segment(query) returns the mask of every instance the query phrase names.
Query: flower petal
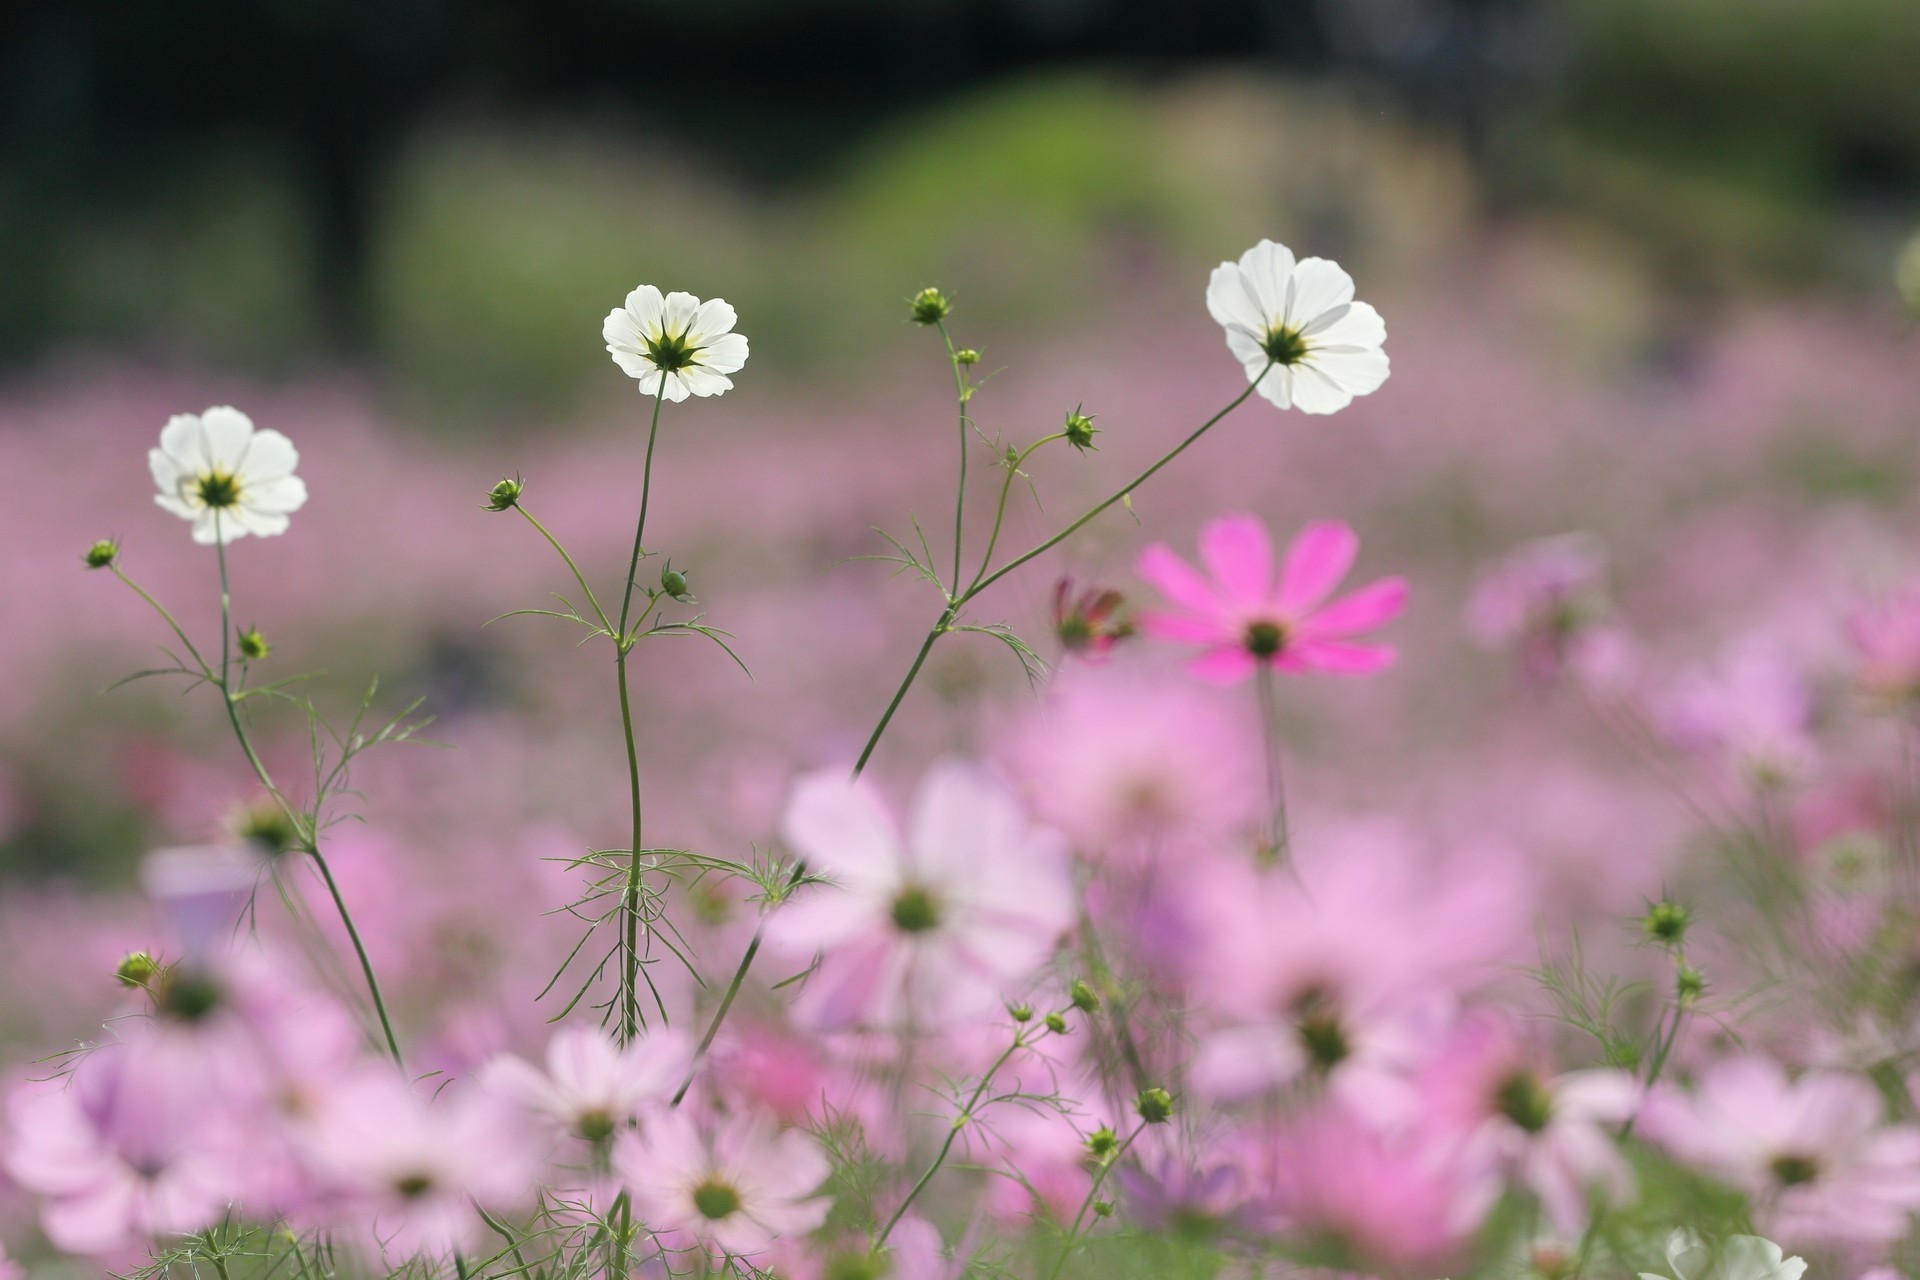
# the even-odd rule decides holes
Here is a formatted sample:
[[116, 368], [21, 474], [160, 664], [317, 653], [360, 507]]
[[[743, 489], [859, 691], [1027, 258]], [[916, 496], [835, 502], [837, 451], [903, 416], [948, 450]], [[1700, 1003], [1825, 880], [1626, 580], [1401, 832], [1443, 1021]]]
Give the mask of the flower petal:
[[902, 857], [895, 825], [871, 784], [849, 781], [840, 770], [829, 770], [805, 775], [797, 781], [782, 822], [782, 834], [787, 843], [811, 864], [834, 876], [892, 883], [898, 880]]
[[1304, 330], [1328, 313], [1344, 307], [1354, 300], [1354, 283], [1350, 275], [1335, 263], [1319, 257], [1309, 257], [1298, 262], [1289, 281], [1284, 323], [1296, 330]]
[[664, 307], [661, 291], [653, 285], [642, 285], [630, 292], [625, 301], [625, 309], [631, 314], [640, 335], [657, 335], [660, 329]]
[[1295, 407], [1307, 414], [1330, 414], [1345, 408], [1353, 400], [1353, 395], [1322, 371], [1310, 357], [1289, 371], [1295, 374], [1293, 390]]
[[1204, 617], [1221, 613], [1221, 605], [1212, 585], [1186, 562], [1163, 543], [1155, 543], [1143, 550], [1136, 563], [1136, 571], [1170, 601]]
[[254, 425], [247, 415], [229, 406], [209, 407], [200, 417], [201, 434], [206, 455], [210, 463], [228, 470], [237, 470], [249, 441], [254, 434]]
[[1273, 549], [1268, 531], [1261, 521], [1251, 515], [1235, 513], [1213, 520], [1202, 528], [1199, 539], [1200, 553], [1207, 570], [1220, 585], [1224, 596], [1241, 605], [1258, 606], [1269, 602], [1274, 584]]
[[1396, 651], [1388, 646], [1335, 641], [1304, 641], [1292, 649], [1296, 670], [1348, 675], [1367, 675], [1376, 673], [1393, 665], [1397, 657]]
[[254, 483], [290, 476], [298, 465], [299, 455], [292, 443], [283, 433], [271, 429], [256, 432], [246, 444], [238, 475], [249, 486]]
[[1349, 397], [1368, 394], [1377, 389], [1386, 381], [1390, 371], [1390, 361], [1383, 349], [1375, 348], [1312, 349], [1301, 365], [1332, 383]]
[[1285, 315], [1290, 282], [1295, 269], [1295, 259], [1290, 249], [1270, 240], [1264, 239], [1244, 254], [1238, 263], [1258, 303], [1261, 319], [1258, 331], [1262, 333]]
[[1237, 683], [1251, 677], [1257, 669], [1257, 660], [1244, 647], [1223, 645], [1207, 652], [1189, 662], [1188, 669], [1194, 676], [1210, 683], [1225, 685]]
[[731, 332], [737, 322], [737, 315], [733, 307], [722, 299], [714, 298], [701, 303], [693, 315], [688, 335], [690, 341], [696, 345], [702, 345]]
[[663, 332], [678, 335], [686, 335], [699, 306], [699, 300], [689, 293], [676, 291], [666, 295], [660, 322]]
[[1301, 639], [1345, 636], [1374, 629], [1390, 621], [1402, 612], [1408, 591], [1406, 578], [1395, 576], [1375, 581], [1332, 602], [1300, 622]]
[[1304, 615], [1317, 607], [1349, 572], [1357, 555], [1358, 537], [1350, 526], [1338, 521], [1317, 521], [1306, 526], [1289, 547], [1279, 586], [1278, 602], [1281, 609], [1296, 616]]
[[697, 358], [699, 365], [721, 374], [730, 374], [738, 371], [746, 363], [748, 356], [748, 339], [740, 334], [729, 333], [720, 335], [700, 348]]
[[1206, 301], [1209, 312], [1215, 320], [1228, 330], [1230, 340], [1235, 333], [1243, 333], [1256, 336], [1264, 333], [1269, 321], [1261, 311], [1259, 300], [1246, 273], [1235, 264], [1222, 262], [1211, 274], [1206, 293]]

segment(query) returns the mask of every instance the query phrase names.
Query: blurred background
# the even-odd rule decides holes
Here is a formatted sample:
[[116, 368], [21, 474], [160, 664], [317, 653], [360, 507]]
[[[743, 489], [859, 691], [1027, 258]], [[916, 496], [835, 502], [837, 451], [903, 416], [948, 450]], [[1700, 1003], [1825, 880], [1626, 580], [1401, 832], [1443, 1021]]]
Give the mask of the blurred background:
[[[754, 672], [752, 683], [705, 645], [657, 646], [642, 699], [659, 838], [738, 857], [765, 841], [791, 769], [853, 754], [935, 604], [920, 584], [844, 558], [885, 550], [870, 528], [942, 527], [953, 466], [950, 386], [938, 342], [905, 322], [906, 298], [933, 283], [955, 298], [955, 338], [984, 351], [983, 432], [1031, 441], [1079, 402], [1099, 415], [1100, 453], [1039, 460], [1008, 537], [1029, 541], [1178, 439], [1242, 386], [1201, 299], [1208, 269], [1266, 235], [1344, 263], [1389, 321], [1389, 385], [1330, 421], [1247, 407], [1178, 470], [990, 603], [1045, 654], [1051, 585], [1061, 571], [1140, 594], [1128, 566], [1148, 539], [1187, 547], [1207, 514], [1245, 506], [1286, 534], [1312, 516], [1351, 519], [1366, 540], [1361, 572], [1407, 570], [1417, 583], [1401, 671], [1374, 686], [1302, 689], [1288, 702], [1308, 806], [1388, 807], [1439, 832], [1495, 829], [1554, 871], [1544, 897], [1626, 909], [1665, 875], [1677, 814], [1469, 646], [1459, 620], [1475, 566], [1524, 539], [1584, 527], [1610, 539], [1625, 611], [1681, 664], [1759, 619], [1820, 644], [1845, 593], [1910, 571], [1919, 416], [1920, 20], [1912, 0], [723, 0], [492, 0], [15, 0], [0, 12], [0, 468], [11, 480], [0, 517], [0, 968], [40, 973], [55, 942], [84, 959], [0, 1002], [0, 1040], [76, 1033], [113, 1002], [112, 964], [151, 932], [129, 889], [141, 851], [224, 832], [253, 795], [212, 705], [154, 683], [98, 692], [151, 658], [159, 627], [121, 587], [77, 562], [94, 537], [121, 536], [128, 568], [206, 636], [217, 620], [211, 557], [153, 504], [143, 458], [169, 414], [230, 402], [296, 440], [313, 499], [286, 537], [233, 548], [238, 617], [275, 641], [272, 676], [325, 667], [314, 697], [336, 711], [382, 672], [382, 706], [424, 694], [454, 752], [392, 752], [361, 777], [371, 827], [341, 826], [335, 864], [373, 908], [372, 939], [446, 1042], [497, 1043], [532, 994], [493, 982], [565, 938], [498, 924], [572, 892], [551, 860], [622, 839], [624, 791], [604, 656], [539, 620], [482, 624], [567, 585], [548, 549], [480, 499], [506, 472], [603, 583], [617, 578], [631, 526], [645, 408], [602, 350], [599, 320], [642, 280], [734, 302], [753, 353], [732, 394], [666, 412], [652, 529]], [[991, 749], [995, 720], [1027, 695], [1018, 667], [989, 639], [945, 645], [880, 770], [900, 782], [940, 749]], [[719, 890], [700, 906], [726, 958], [748, 910]], [[264, 716], [271, 751], [298, 775], [305, 723]]]

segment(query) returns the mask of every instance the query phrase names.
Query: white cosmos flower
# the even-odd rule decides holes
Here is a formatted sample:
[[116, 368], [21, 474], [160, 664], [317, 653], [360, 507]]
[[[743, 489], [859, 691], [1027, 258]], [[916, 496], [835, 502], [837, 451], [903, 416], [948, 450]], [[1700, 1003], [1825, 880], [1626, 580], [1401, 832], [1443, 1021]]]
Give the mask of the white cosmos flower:
[[1334, 261], [1313, 257], [1297, 261], [1287, 247], [1264, 239], [1234, 263], [1223, 262], [1211, 275], [1207, 292], [1208, 310], [1227, 331], [1228, 346], [1258, 385], [1259, 393], [1282, 409], [1297, 408], [1306, 413], [1325, 414], [1344, 408], [1354, 397], [1375, 391], [1388, 377], [1384, 322], [1372, 306], [1354, 300], [1354, 281]]
[[[1785, 1257], [1779, 1245], [1757, 1236], [1733, 1235], [1717, 1248], [1710, 1247], [1696, 1232], [1683, 1228], [1670, 1234], [1666, 1251], [1670, 1267], [1676, 1280], [1800, 1280], [1808, 1264], [1800, 1257]], [[1640, 1280], [1668, 1280], [1653, 1273], [1640, 1273]]]
[[702, 301], [684, 292], [663, 293], [653, 285], [641, 285], [628, 295], [623, 306], [610, 312], [603, 324], [603, 336], [614, 362], [638, 380], [640, 392], [678, 402], [690, 396], [718, 395], [733, 387], [728, 375], [738, 371], [748, 359], [748, 340], [732, 331], [737, 318], [733, 307], [721, 299]]
[[202, 545], [231, 542], [248, 534], [267, 536], [283, 533], [289, 526], [289, 514], [303, 507], [308, 495], [304, 482], [293, 474], [300, 457], [288, 438], [276, 430], [257, 431], [247, 415], [229, 406], [216, 406], [199, 415], [173, 415], [161, 433], [159, 447], [150, 451], [150, 468], [158, 489], [157, 506], [193, 522], [192, 539]]

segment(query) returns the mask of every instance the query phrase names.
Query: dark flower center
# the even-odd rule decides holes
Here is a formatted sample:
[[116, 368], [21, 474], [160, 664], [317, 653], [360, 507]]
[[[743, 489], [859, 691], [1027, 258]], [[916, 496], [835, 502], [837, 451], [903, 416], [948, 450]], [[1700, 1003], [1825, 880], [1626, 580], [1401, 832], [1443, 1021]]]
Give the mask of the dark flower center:
[[1288, 638], [1287, 628], [1281, 623], [1271, 620], [1257, 620], [1246, 625], [1243, 637], [1243, 644], [1250, 653], [1263, 660], [1275, 657], [1286, 645]]
[[1296, 364], [1307, 354], [1308, 346], [1302, 334], [1283, 325], [1276, 325], [1269, 329], [1261, 345], [1263, 350], [1276, 365], [1289, 366]]
[[592, 1143], [600, 1143], [612, 1136], [616, 1127], [614, 1119], [602, 1109], [584, 1113], [578, 1117], [575, 1128], [580, 1137]]
[[688, 344], [685, 333], [670, 333], [663, 331], [659, 337], [648, 340], [646, 344], [648, 357], [662, 372], [676, 372], [693, 364], [696, 349]]
[[1814, 1181], [1819, 1176], [1820, 1168], [1818, 1161], [1810, 1156], [1794, 1154], [1784, 1154], [1773, 1158], [1770, 1167], [1776, 1180], [1783, 1186], [1798, 1186]]
[[430, 1191], [434, 1185], [434, 1180], [430, 1175], [423, 1173], [413, 1173], [398, 1178], [393, 1184], [394, 1190], [405, 1199], [417, 1199]]
[[901, 890], [892, 903], [891, 918], [896, 927], [907, 933], [920, 933], [934, 929], [940, 923], [941, 913], [938, 901], [930, 891], [919, 885], [909, 885]]
[[197, 493], [202, 503], [209, 508], [228, 508], [237, 504], [240, 493], [240, 484], [236, 477], [222, 471], [211, 471], [201, 475], [198, 480]]
[[1352, 1047], [1339, 1017], [1334, 1000], [1326, 991], [1317, 988], [1307, 992], [1295, 1004], [1296, 1034], [1314, 1069], [1324, 1073], [1331, 1070], [1350, 1055]]
[[1551, 1118], [1552, 1101], [1549, 1093], [1532, 1073], [1519, 1070], [1503, 1080], [1495, 1091], [1494, 1102], [1498, 1111], [1527, 1133], [1532, 1134], [1538, 1133], [1546, 1128]]
[[742, 1208], [739, 1193], [728, 1185], [715, 1179], [709, 1179], [695, 1188], [692, 1199], [696, 1208], [707, 1220], [718, 1220], [723, 1219]]

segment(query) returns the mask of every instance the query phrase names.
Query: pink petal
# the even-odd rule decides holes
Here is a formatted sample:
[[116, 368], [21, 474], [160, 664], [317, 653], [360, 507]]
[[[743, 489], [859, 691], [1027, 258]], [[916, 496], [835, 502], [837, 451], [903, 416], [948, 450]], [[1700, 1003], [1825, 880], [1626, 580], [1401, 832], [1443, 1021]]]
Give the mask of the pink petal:
[[1209, 645], [1237, 643], [1239, 638], [1235, 632], [1213, 620], [1173, 614], [1143, 613], [1136, 618], [1141, 631], [1150, 637], [1177, 642]]
[[1366, 675], [1376, 673], [1392, 665], [1396, 659], [1396, 651], [1389, 646], [1351, 643], [1340, 641], [1308, 641], [1297, 646], [1294, 653], [1298, 660], [1298, 670], [1348, 675]]
[[1337, 521], [1317, 521], [1305, 527], [1290, 546], [1281, 578], [1278, 605], [1284, 611], [1298, 616], [1311, 611], [1323, 601], [1350, 570], [1357, 554], [1358, 538], [1350, 526]]
[[1377, 628], [1397, 617], [1403, 609], [1408, 590], [1407, 580], [1397, 576], [1375, 581], [1344, 596], [1321, 609], [1302, 621], [1300, 631], [1303, 639], [1349, 635]]
[[1195, 676], [1210, 683], [1223, 685], [1237, 683], [1251, 677], [1257, 669], [1257, 660], [1245, 649], [1236, 645], [1216, 648], [1192, 660], [1187, 669]]
[[1220, 603], [1211, 584], [1163, 543], [1146, 547], [1136, 563], [1137, 572], [1172, 602], [1196, 613], [1208, 615], [1220, 613]]
[[1265, 603], [1271, 594], [1274, 572], [1271, 540], [1263, 523], [1251, 515], [1235, 514], [1221, 517], [1206, 524], [1200, 532], [1200, 553], [1207, 570], [1221, 586], [1223, 595], [1239, 603], [1253, 605]]

